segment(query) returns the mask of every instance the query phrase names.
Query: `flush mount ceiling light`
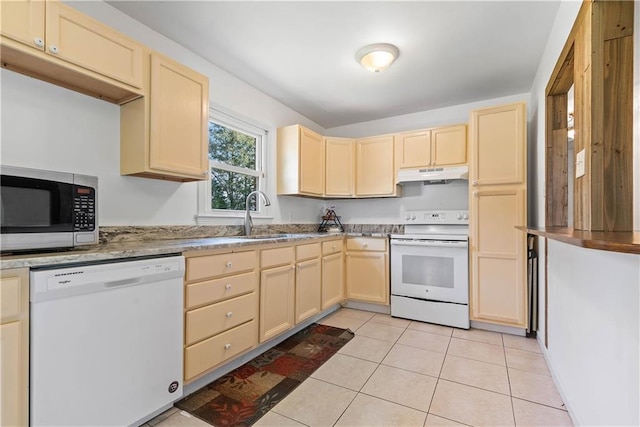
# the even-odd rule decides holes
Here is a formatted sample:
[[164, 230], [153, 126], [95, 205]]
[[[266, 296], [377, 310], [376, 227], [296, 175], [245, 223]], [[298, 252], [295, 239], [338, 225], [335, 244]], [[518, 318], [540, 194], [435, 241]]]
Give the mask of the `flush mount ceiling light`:
[[356, 57], [359, 63], [367, 69], [373, 72], [381, 72], [391, 65], [399, 55], [399, 51], [397, 47], [391, 44], [382, 43], [378, 44], [374, 44], [366, 46], [358, 50]]

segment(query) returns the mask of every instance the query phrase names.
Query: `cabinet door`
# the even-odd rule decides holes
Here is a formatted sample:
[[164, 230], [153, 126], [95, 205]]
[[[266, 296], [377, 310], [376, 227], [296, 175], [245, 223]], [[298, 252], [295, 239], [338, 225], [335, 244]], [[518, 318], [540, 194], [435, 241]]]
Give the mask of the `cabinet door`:
[[23, 380], [19, 367], [28, 360], [28, 355], [21, 354], [21, 327], [20, 322], [13, 322], [0, 326], [0, 368], [2, 371], [2, 378], [0, 392], [0, 424], [4, 426], [13, 426], [26, 425], [26, 418], [22, 418], [22, 405], [23, 395], [26, 389], [26, 385]]
[[426, 167], [432, 164], [431, 149], [431, 132], [427, 130], [404, 133], [398, 135], [396, 145], [398, 161], [398, 168], [417, 168]]
[[471, 198], [470, 238], [471, 280], [471, 319], [511, 326], [526, 327], [527, 312], [526, 295], [526, 266], [527, 258], [525, 234], [514, 227], [526, 225], [525, 208], [525, 191], [522, 187], [510, 188], [500, 187], [499, 191], [491, 189], [474, 191]]
[[296, 271], [295, 302], [295, 316], [296, 324], [301, 322], [314, 315], [320, 312], [321, 300], [321, 267], [320, 258], [316, 258], [308, 261], [298, 263]]
[[467, 161], [467, 146], [466, 125], [459, 125], [432, 129], [432, 156], [434, 165], [446, 165], [465, 164]]
[[525, 162], [526, 144], [526, 120], [524, 103], [518, 103], [475, 111], [471, 112], [470, 128], [471, 148], [470, 180], [472, 185], [511, 184], [524, 183], [526, 178], [526, 166]]
[[19, 269], [17, 270], [4, 270], [0, 272], [0, 337], [0, 371], [2, 378], [0, 385], [0, 426], [28, 426], [28, 405], [29, 395], [28, 391], [29, 375], [29, 288], [28, 269]]
[[45, 0], [13, 0], [0, 2], [1, 21], [0, 32], [2, 35], [42, 51], [44, 50], [45, 30]]
[[388, 259], [387, 254], [382, 252], [359, 252], [353, 251], [346, 254], [346, 262], [347, 298], [370, 302], [388, 304], [389, 298]]
[[323, 310], [333, 305], [338, 303], [344, 299], [343, 272], [343, 257], [341, 252], [322, 257], [322, 308]]
[[142, 46], [107, 26], [57, 1], [46, 1], [46, 51], [51, 54], [64, 60], [134, 87], [142, 88]]
[[205, 180], [208, 176], [208, 78], [170, 59], [154, 53], [151, 57], [150, 120], [150, 169], [162, 171]]
[[354, 196], [355, 165], [354, 150], [355, 144], [354, 140], [338, 138], [325, 138], [325, 196]]
[[261, 271], [260, 291], [260, 342], [263, 342], [289, 329], [294, 326], [294, 275], [295, 267], [291, 265], [281, 267], [263, 270]]
[[376, 196], [393, 195], [395, 191], [394, 143], [394, 136], [384, 136], [380, 137], [369, 138], [356, 141], [356, 196]]
[[325, 154], [323, 136], [302, 127], [300, 129], [300, 192], [304, 194], [318, 195], [322, 195], [324, 191], [325, 162], [324, 158]]

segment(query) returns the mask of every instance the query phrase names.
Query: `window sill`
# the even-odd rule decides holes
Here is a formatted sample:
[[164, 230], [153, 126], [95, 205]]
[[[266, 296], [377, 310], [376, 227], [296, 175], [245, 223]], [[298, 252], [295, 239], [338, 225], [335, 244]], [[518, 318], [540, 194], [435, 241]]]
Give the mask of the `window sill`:
[[[244, 214], [239, 214], [235, 213], [233, 214], [203, 215], [196, 215], [195, 217], [197, 225], [244, 225]], [[270, 216], [252, 214], [251, 217], [254, 225], [265, 224], [271, 224], [274, 218]]]

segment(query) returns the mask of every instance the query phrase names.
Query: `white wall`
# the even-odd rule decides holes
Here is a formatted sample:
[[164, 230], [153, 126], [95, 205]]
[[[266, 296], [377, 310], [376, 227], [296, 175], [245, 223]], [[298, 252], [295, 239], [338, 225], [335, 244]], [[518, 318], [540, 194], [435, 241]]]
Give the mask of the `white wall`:
[[[640, 331], [638, 326], [640, 274], [640, 256], [585, 249], [549, 240], [548, 247], [549, 324], [545, 325], [545, 305], [540, 303], [538, 338], [543, 345], [545, 331], [548, 327], [549, 347], [544, 352], [564, 399], [576, 425], [640, 425], [638, 392], [640, 385], [638, 368]], [[544, 227], [545, 195], [545, 88], [577, 15], [582, 2], [563, 0], [560, 6], [531, 90], [529, 141], [529, 225]], [[539, 256], [539, 301], [545, 301], [544, 239], [540, 239]], [[637, 166], [639, 153], [638, 73], [636, 71], [634, 155]], [[635, 64], [638, 69], [638, 47], [640, 43], [639, 8], [636, 7]], [[640, 197], [636, 197], [634, 204], [634, 223], [637, 230], [640, 223]], [[634, 181], [638, 193], [640, 171], [636, 167]]]
[[639, 345], [640, 329], [639, 313], [640, 281], [640, 255], [621, 254], [582, 248], [555, 241], [549, 241], [549, 348], [547, 352], [550, 364], [574, 419], [578, 425], [640, 425], [639, 407], [640, 397], [639, 391], [640, 359]]
[[[134, 225], [195, 224], [194, 217], [197, 211], [197, 183], [182, 184], [136, 177], [123, 177], [119, 175], [119, 107], [111, 104], [2, 69], [0, 73], [2, 109], [0, 163], [18, 166], [77, 172], [99, 176], [99, 225]], [[316, 200], [275, 197], [275, 131], [279, 126], [300, 123], [322, 133], [322, 128], [308, 119], [220, 69], [198, 56], [134, 20], [101, 1], [70, 2], [72, 6], [153, 48], [210, 77], [210, 102], [265, 126], [269, 132], [267, 147], [270, 172], [267, 179], [267, 191], [273, 203], [267, 214], [274, 217], [273, 222], [319, 222], [320, 206]]]

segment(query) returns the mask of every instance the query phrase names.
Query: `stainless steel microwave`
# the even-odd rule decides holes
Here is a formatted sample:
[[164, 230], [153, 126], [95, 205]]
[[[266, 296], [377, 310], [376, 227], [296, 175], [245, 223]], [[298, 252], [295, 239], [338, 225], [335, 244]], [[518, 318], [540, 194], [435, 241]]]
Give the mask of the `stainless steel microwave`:
[[1, 252], [35, 250], [53, 248], [64, 248], [98, 243], [97, 187], [98, 183], [97, 177], [59, 172], [31, 169], [9, 166], [0, 166], [0, 248]]

